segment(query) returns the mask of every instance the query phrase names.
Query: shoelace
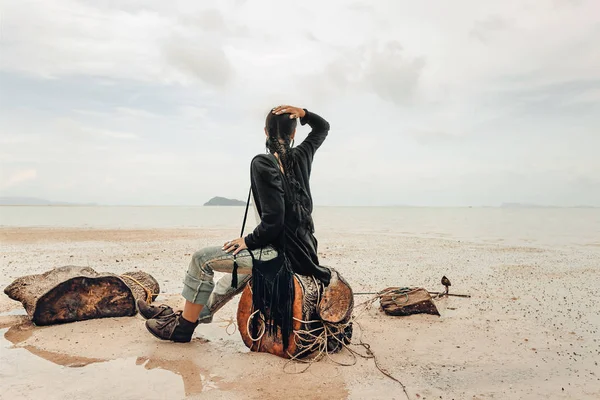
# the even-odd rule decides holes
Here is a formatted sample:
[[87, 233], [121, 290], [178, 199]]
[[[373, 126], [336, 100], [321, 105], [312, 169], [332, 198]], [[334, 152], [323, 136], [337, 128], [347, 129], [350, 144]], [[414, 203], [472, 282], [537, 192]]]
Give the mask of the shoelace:
[[159, 329], [162, 329], [173, 322], [178, 318], [181, 313], [174, 313], [164, 318], [156, 319], [160, 322], [157, 324]]
[[[150, 305], [151, 310], [157, 313], [151, 318], [158, 319], [156, 318], [161, 318], [161, 316], [165, 311], [172, 312], [172, 308], [170, 306], [162, 304], [158, 306]], [[171, 314], [166, 314], [169, 315]]]
[[160, 310], [159, 314], [156, 315], [159, 315], [166, 311], [171, 311], [172, 313], [172, 308], [168, 306], [164, 305], [161, 305], [158, 307]]

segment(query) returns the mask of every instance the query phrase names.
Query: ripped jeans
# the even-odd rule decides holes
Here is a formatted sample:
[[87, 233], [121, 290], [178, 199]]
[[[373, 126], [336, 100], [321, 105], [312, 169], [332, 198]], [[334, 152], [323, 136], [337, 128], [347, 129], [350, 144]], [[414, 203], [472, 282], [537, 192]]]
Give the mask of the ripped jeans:
[[[187, 300], [192, 303], [205, 305], [200, 317], [213, 314], [244, 288], [246, 283], [251, 279], [252, 259], [247, 250], [243, 250], [235, 256], [238, 266], [238, 284], [236, 288], [231, 287], [234, 256], [230, 253], [225, 253], [219, 245], [214, 247], [207, 247], [197, 251], [193, 255], [184, 279], [184, 287], [181, 295]], [[277, 252], [271, 245], [260, 249], [253, 250], [252, 253], [257, 260], [270, 260], [277, 257]], [[228, 273], [220, 279], [215, 286], [214, 279], [214, 271]]]

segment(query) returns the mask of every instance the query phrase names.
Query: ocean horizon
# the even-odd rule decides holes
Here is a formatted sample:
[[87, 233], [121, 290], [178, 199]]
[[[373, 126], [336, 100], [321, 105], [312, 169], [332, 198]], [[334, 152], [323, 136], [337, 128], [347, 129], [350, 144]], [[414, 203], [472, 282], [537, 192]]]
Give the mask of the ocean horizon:
[[[319, 232], [354, 233], [432, 237], [449, 239], [521, 245], [600, 245], [600, 208], [566, 207], [438, 207], [416, 206], [316, 206], [313, 213], [317, 238]], [[0, 228], [66, 228], [113, 229], [239, 229], [244, 215], [245, 206], [117, 206], [52, 205], [48, 206], [0, 206]], [[246, 231], [252, 230], [259, 221], [251, 208]]]

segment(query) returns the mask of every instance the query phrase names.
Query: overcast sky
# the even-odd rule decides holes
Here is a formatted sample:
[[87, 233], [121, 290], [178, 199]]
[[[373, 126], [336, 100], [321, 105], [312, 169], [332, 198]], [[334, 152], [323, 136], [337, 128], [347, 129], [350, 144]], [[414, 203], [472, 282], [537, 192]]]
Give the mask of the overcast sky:
[[[316, 205], [495, 205], [505, 202], [600, 206], [600, 2], [596, 0], [462, 1], [286, 1], [43, 0], [1, 0], [0, 101], [0, 195], [40, 197], [53, 200], [110, 204], [200, 205], [215, 195], [244, 199], [249, 185], [249, 162], [254, 155], [264, 151], [264, 118], [270, 107], [289, 102], [320, 114], [331, 123], [330, 135], [314, 158], [312, 183]], [[307, 135], [309, 127], [300, 127], [297, 142]]]

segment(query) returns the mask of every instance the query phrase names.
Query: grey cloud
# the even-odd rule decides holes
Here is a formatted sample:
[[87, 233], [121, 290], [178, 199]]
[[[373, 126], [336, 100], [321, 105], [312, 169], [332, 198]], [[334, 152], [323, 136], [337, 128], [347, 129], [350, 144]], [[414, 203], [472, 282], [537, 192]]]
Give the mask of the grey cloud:
[[[108, 80], [121, 79], [140, 82], [183, 83], [199, 79], [217, 86], [223, 86], [231, 77], [233, 70], [222, 48], [232, 37], [242, 37], [248, 28], [225, 17], [220, 11], [213, 9], [200, 9], [192, 3], [182, 4], [182, 9], [164, 9], [164, 5], [152, 1], [100, 2], [75, 2], [68, 0], [58, 0], [55, 2], [41, 3], [32, 8], [25, 2], [17, 2], [6, 6], [6, 21], [3, 20], [3, 43], [0, 70], [15, 73], [25, 73], [42, 77], [81, 76], [104, 77]], [[169, 40], [170, 31], [175, 36]], [[24, 24], [19, 21], [33, 21]]]
[[222, 32], [226, 30], [227, 26], [224, 19], [222, 14], [219, 10], [213, 9], [209, 9], [201, 12], [198, 19], [200, 26], [204, 29], [208, 31], [215, 31]]
[[475, 22], [474, 26], [470, 32], [470, 36], [484, 43], [488, 42], [493, 36], [495, 34], [510, 27], [512, 22], [503, 17], [496, 15], [492, 15], [485, 19]]
[[372, 55], [365, 76], [366, 81], [381, 98], [399, 104], [404, 104], [412, 100], [415, 94], [420, 76], [425, 65], [425, 60], [421, 57], [409, 60], [402, 56], [402, 48], [398, 42], [389, 42], [383, 50]]
[[448, 143], [456, 141], [464, 140], [464, 135], [451, 134], [451, 133], [443, 131], [417, 130], [415, 130], [409, 133], [413, 136], [417, 143], [427, 146], [432, 145], [438, 145], [442, 143]]
[[[367, 1], [302, 4], [320, 14], [315, 18], [298, 9], [282, 22], [270, 19], [271, 3], [263, 2], [241, 4], [215, 3], [211, 11], [201, 2], [167, 2], [156, 0], [57, 0], [42, 2], [6, 2], [0, 77], [0, 123], [5, 125], [0, 133], [0, 174], [6, 172], [14, 195], [29, 195], [84, 202], [190, 204], [216, 193], [235, 196], [247, 186], [249, 159], [263, 148], [262, 126], [266, 109], [280, 102], [294, 102], [317, 112], [331, 122], [332, 130], [315, 163], [314, 191], [317, 204], [419, 204], [442, 205], [495, 204], [505, 201], [600, 205], [599, 123], [598, 25], [592, 0], [560, 8], [550, 0], [535, 4], [535, 12], [517, 14], [518, 5], [498, 2], [494, 7], [499, 16], [486, 18], [479, 7], [452, 7], [452, 12], [434, 13], [421, 3], [402, 4], [402, 14], [392, 4], [374, 3], [372, 16]], [[235, 172], [227, 182], [207, 172], [217, 165]], [[299, 129], [300, 140], [309, 127]], [[195, 179], [203, 185], [189, 185]]]
[[373, 5], [366, 2], [355, 2], [350, 4], [347, 8], [350, 10], [361, 13], [367, 13], [374, 14], [375, 12]]
[[578, 7], [582, 5], [583, 1], [584, 0], [553, 0], [553, 2], [556, 6], [561, 7]]
[[320, 41], [312, 32], [308, 31], [304, 33], [305, 38], [312, 42], [320, 42]]
[[183, 39], [176, 37], [172, 37], [169, 41], [163, 44], [163, 54], [169, 65], [185, 75], [190, 76], [209, 84], [220, 87], [227, 85], [232, 78], [234, 74], [233, 68], [223, 49], [217, 44], [200, 41], [193, 41], [189, 39]]
[[520, 121], [540, 119], [548, 120], [557, 120], [566, 125], [577, 122], [577, 126], [585, 126], [592, 122], [596, 124], [600, 119], [599, 115], [600, 105], [600, 79], [573, 79], [565, 81], [556, 81], [536, 84], [532, 82], [515, 85], [511, 84], [519, 77], [507, 77], [497, 81], [493, 88], [482, 93], [484, 99], [480, 103], [480, 107], [496, 110], [496, 118], [506, 121], [514, 121], [516, 117]]
[[178, 26], [182, 26], [195, 32], [200, 36], [212, 33], [218, 34], [220, 40], [237, 37], [247, 37], [251, 35], [249, 28], [245, 25], [240, 24], [230, 18], [226, 18], [221, 10], [211, 8], [178, 17]]
[[364, 45], [351, 50], [341, 51], [320, 73], [309, 76], [308, 80], [316, 97], [329, 96], [333, 97], [341, 95], [347, 92], [373, 92], [381, 99], [397, 104], [407, 104], [414, 100], [417, 90], [419, 80], [426, 62], [424, 57], [410, 58], [404, 56], [402, 47], [399, 42], [391, 41], [380, 46], [376, 45]]

